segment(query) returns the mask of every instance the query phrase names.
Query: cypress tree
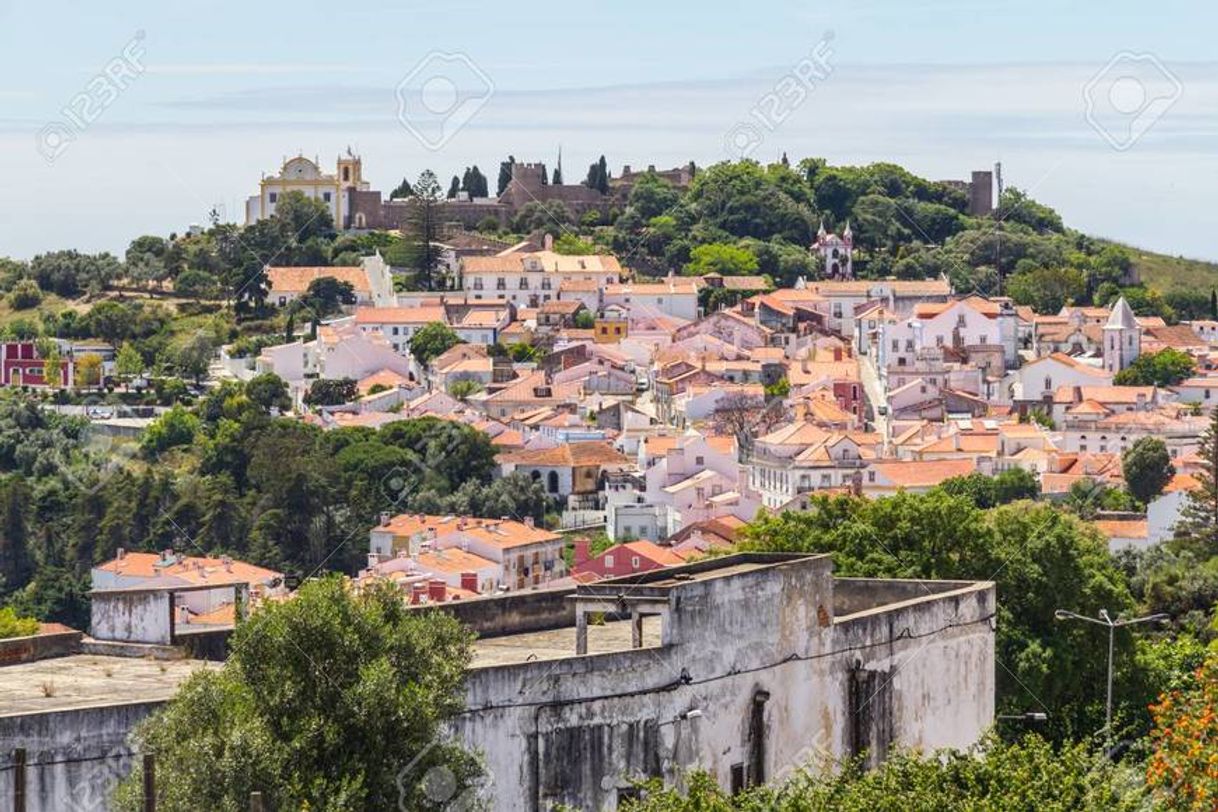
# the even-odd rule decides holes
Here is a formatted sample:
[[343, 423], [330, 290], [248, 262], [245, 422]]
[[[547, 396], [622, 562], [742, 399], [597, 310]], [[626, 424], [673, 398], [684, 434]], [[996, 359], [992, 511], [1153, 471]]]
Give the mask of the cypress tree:
[[447, 193], [447, 199], [455, 199], [461, 189], [461, 181], [458, 176], [454, 175], [451, 180], [450, 186]]

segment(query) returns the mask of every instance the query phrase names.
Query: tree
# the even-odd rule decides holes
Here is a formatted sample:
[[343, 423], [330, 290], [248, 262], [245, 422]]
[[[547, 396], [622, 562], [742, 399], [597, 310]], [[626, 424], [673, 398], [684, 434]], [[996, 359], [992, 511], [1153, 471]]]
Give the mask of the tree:
[[141, 450], [154, 459], [170, 448], [188, 446], [193, 443], [202, 425], [198, 417], [178, 404], [153, 421], [144, 432], [141, 439]]
[[286, 413], [291, 407], [291, 400], [289, 396], [287, 384], [276, 374], [268, 372], [253, 376], [245, 386], [245, 395], [265, 413], [269, 413], [273, 408]]
[[1139, 502], [1146, 504], [1159, 495], [1175, 473], [1168, 450], [1162, 440], [1150, 436], [1141, 438], [1122, 454], [1122, 469], [1128, 490]]
[[1218, 410], [1213, 410], [1210, 425], [1202, 437], [1197, 454], [1201, 461], [1200, 469], [1194, 475], [1200, 487], [1188, 491], [1187, 500], [1181, 512], [1181, 518], [1175, 529], [1175, 534], [1195, 542], [1209, 555], [1218, 554]]
[[1154, 353], [1140, 355], [1126, 368], [1118, 372], [1114, 378], [1114, 384], [1122, 386], [1155, 386], [1164, 387], [1176, 385], [1192, 375], [1195, 368], [1195, 362], [1189, 354], [1169, 347]]
[[101, 383], [103, 362], [101, 356], [96, 353], [86, 353], [76, 360], [75, 367], [75, 386], [82, 388], [98, 387]]
[[500, 163], [498, 176], [496, 197], [502, 196], [505, 191], [512, 181], [512, 174], [515, 163], [514, 156], [509, 155], [508, 159]]
[[145, 365], [143, 358], [132, 342], [125, 342], [119, 350], [116, 357], [116, 372], [124, 384], [125, 388], [129, 386], [130, 380], [144, 371]]
[[[843, 576], [995, 580], [1002, 599], [997, 608], [998, 703], [1001, 712], [1023, 712], [1031, 702], [1052, 710], [1044, 733], [1057, 741], [1090, 733], [1102, 726], [1107, 640], [1078, 625], [1054, 621], [1054, 610], [1062, 606], [1093, 616], [1103, 608], [1114, 615], [1134, 608], [1132, 597], [1097, 530], [1048, 504], [1021, 502], [984, 511], [965, 498], [934, 490], [927, 494], [902, 493], [882, 499], [812, 496], [810, 510], [761, 517], [745, 530], [745, 547], [784, 552], [832, 552], [836, 573]], [[1144, 699], [1138, 696], [1117, 707], [1117, 722], [1134, 726], [1148, 724]], [[1118, 662], [1129, 669], [1130, 637], [1118, 637]]]
[[448, 387], [448, 394], [457, 399], [464, 402], [472, 395], [484, 390], [484, 387], [478, 380], [466, 378], [453, 381]]
[[603, 194], [608, 194], [610, 189], [609, 182], [609, 173], [607, 167], [607, 163], [604, 155], [601, 155], [598, 161], [590, 165], [584, 185], [592, 189], [599, 191]]
[[1038, 478], [1024, 468], [1012, 468], [999, 473], [994, 477], [995, 495], [995, 502], [999, 505], [1021, 500], [1029, 500], [1036, 499], [1040, 494], [1041, 489]]
[[[338, 576], [307, 581], [290, 601], [267, 603], [235, 629], [229, 658], [222, 669], [197, 671], [162, 710], [138, 726], [134, 739], [141, 752], [157, 752], [158, 808], [171, 812], [201, 809], [245, 810], [252, 790], [260, 790], [270, 809], [392, 809], [440, 810], [455, 798], [471, 800], [480, 769], [475, 758], [444, 737], [443, 729], [463, 708], [463, 682], [472, 654], [472, 635], [445, 612], [410, 610], [395, 587], [375, 586], [355, 594]], [[116, 790], [115, 805], [120, 810], [141, 810], [142, 776], [137, 768]], [[439, 801], [429, 797], [425, 782], [440, 771], [454, 783]]]
[[1162, 793], [1170, 808], [1193, 810], [1212, 809], [1218, 794], [1218, 743], [1214, 738], [1215, 710], [1218, 706], [1218, 652], [1212, 652], [1196, 672], [1191, 687], [1171, 691], [1150, 709], [1156, 725], [1150, 736], [1154, 747], [1147, 769], [1147, 783]]
[[197, 385], [207, 373], [216, 349], [216, 343], [213, 337], [203, 330], [199, 330], [179, 341], [174, 350], [174, 363], [182, 374], [193, 377]]
[[1036, 312], [1044, 314], [1056, 314], [1066, 305], [1079, 302], [1084, 298], [1086, 291], [1086, 284], [1083, 273], [1078, 270], [1066, 268], [1038, 268], [1033, 270], [1017, 273], [1006, 280], [1006, 292], [1017, 304], [1031, 306]]
[[13, 286], [8, 298], [10, 306], [15, 310], [25, 310], [37, 307], [42, 303], [42, 292], [37, 283], [31, 279], [21, 279]]
[[712, 273], [728, 276], [754, 275], [758, 269], [758, 260], [751, 252], [733, 245], [713, 243], [694, 248], [691, 253], [691, 259], [681, 271], [688, 276], [701, 276]]
[[311, 280], [302, 298], [302, 302], [311, 312], [314, 321], [338, 312], [343, 305], [355, 305], [357, 300], [353, 285], [349, 282], [339, 280], [332, 276], [322, 276]]
[[585, 241], [570, 233], [564, 233], [554, 242], [553, 249], [558, 254], [583, 256], [595, 254], [597, 249], [592, 243]]
[[408, 342], [411, 354], [420, 365], [426, 367], [433, 359], [459, 343], [463, 343], [458, 335], [449, 327], [441, 322], [432, 322], [418, 329]]
[[181, 296], [194, 299], [206, 299], [216, 297], [220, 287], [219, 280], [211, 273], [195, 269], [187, 269], [177, 276], [174, 282], [174, 291]]
[[440, 250], [437, 244], [441, 226], [441, 190], [435, 175], [429, 170], [425, 170], [416, 181], [414, 188], [415, 195], [408, 211], [407, 221], [407, 240], [408, 266], [414, 273], [415, 282], [418, 288], [424, 290], [435, 290], [440, 264]]
[[647, 782], [640, 800], [628, 800], [618, 807], [623, 812], [890, 812], [902, 810], [1070, 810], [1074, 812], [1137, 812], [1147, 808], [1145, 794], [1131, 770], [1080, 742], [1057, 748], [1034, 734], [1009, 745], [990, 737], [966, 751], [949, 750], [927, 753], [897, 750], [875, 769], [867, 769], [864, 758], [828, 766], [809, 754], [807, 763], [791, 765], [795, 770], [787, 781], [776, 786], [761, 785], [730, 796], [710, 774], [694, 770], [679, 789], [665, 786], [658, 779]]
[[461, 181], [459, 177], [454, 175], [451, 180], [446, 196], [448, 200], [456, 199], [461, 190]]
[[723, 395], [717, 402], [712, 417], [715, 433], [734, 436], [737, 442], [738, 458], [741, 462], [747, 461], [753, 447], [754, 439], [767, 433], [786, 418], [786, 413], [780, 399], [767, 400], [763, 397], [739, 393]]
[[35, 618], [18, 616], [15, 610], [11, 607], [0, 608], [0, 640], [16, 637], [27, 637], [38, 633], [39, 623]]
[[131, 280], [142, 283], [162, 283], [170, 276], [166, 262], [169, 246], [165, 239], [154, 235], [144, 235], [132, 241], [125, 254], [126, 274]]
[[341, 379], [318, 379], [313, 382], [304, 398], [305, 405], [313, 406], [326, 406], [339, 405], [354, 401], [358, 395], [357, 382], [349, 377]]
[[[320, 199], [310, 197], [299, 191], [291, 191], [280, 194], [273, 217], [283, 223], [288, 241], [301, 246], [313, 238], [333, 239], [335, 232], [335, 225], [331, 211], [328, 205]], [[271, 257], [266, 257], [267, 264], [271, 264]]]
[[413, 189], [407, 178], [404, 177], [399, 185], [389, 193], [389, 199], [403, 199], [413, 196]]

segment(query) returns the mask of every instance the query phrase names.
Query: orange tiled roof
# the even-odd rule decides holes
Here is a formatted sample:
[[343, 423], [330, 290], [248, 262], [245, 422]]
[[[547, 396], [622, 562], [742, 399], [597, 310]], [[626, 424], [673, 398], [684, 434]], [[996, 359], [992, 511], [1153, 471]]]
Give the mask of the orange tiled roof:
[[267, 268], [268, 283], [271, 291], [278, 293], [288, 292], [295, 293], [304, 293], [312, 281], [325, 277], [331, 277], [339, 281], [350, 283], [356, 293], [370, 294], [371, 288], [367, 273], [359, 266], [331, 266], [290, 267], [281, 266]]
[[194, 584], [209, 584], [262, 583], [281, 576], [278, 572], [239, 561], [208, 557], [180, 556], [176, 555], [167, 559], [157, 553], [129, 552], [98, 565], [96, 569], [129, 577], [142, 578], [173, 577]]
[[435, 531], [437, 540], [455, 533], [462, 533], [474, 538], [489, 542], [498, 547], [505, 548], [559, 540], [560, 536], [546, 529], [511, 520], [417, 514], [400, 514], [375, 529], [379, 531], [392, 533], [396, 539], [406, 538], [430, 531]]
[[601, 465], [628, 465], [630, 460], [607, 443], [596, 441], [587, 441], [563, 444], [553, 448], [536, 450], [524, 450], [502, 454], [498, 458], [500, 462], [522, 465], [557, 466], [566, 467]]

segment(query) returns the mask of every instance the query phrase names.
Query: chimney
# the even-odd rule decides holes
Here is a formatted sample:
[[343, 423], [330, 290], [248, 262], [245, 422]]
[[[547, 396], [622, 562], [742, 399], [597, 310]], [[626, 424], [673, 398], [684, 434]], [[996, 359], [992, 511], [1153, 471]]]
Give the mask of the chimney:
[[447, 584], [443, 579], [433, 579], [428, 583], [427, 592], [429, 601], [439, 603], [445, 600]]
[[374, 552], [369, 552], [367, 558], [367, 567], [370, 569], [374, 568], [379, 562], [379, 555]]
[[177, 611], [177, 625], [189, 625], [190, 621], [190, 616], [189, 609], [184, 605], [179, 605], [176, 607]]
[[422, 582], [417, 582], [412, 584], [411, 597], [411, 605], [417, 605], [423, 602], [423, 597], [427, 594], [428, 590], [427, 585]]
[[476, 572], [461, 572], [461, 589], [465, 591], [478, 593], [478, 576]]
[[172, 548], [167, 548], [162, 551], [161, 558], [162, 561], [168, 561], [172, 559], [174, 555], [174, 552]]
[[531, 528], [535, 526], [535, 522], [534, 517], [530, 515], [524, 518], [524, 524]]
[[386, 511], [387, 512], [381, 512], [379, 516], [380, 520], [380, 525], [384, 526], [388, 524], [392, 517], [390, 513]]
[[231, 573], [232, 571], [232, 561], [231, 557], [227, 555], [223, 555], [221, 558], [222, 565], [225, 571]]
[[124, 547], [118, 547], [116, 551], [116, 560], [122, 561], [125, 557], [126, 552]]
[[574, 545], [574, 551], [573, 562], [576, 567], [586, 562], [589, 558], [589, 540], [585, 538], [580, 538], [575, 540]]
[[543, 240], [544, 250], [548, 251], [552, 251], [554, 242], [553, 235], [550, 233], [546, 233]]

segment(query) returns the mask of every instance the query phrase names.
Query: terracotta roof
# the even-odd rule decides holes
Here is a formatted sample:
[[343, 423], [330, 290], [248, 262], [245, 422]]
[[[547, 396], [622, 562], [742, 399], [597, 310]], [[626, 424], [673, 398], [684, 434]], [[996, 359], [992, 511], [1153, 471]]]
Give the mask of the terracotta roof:
[[1181, 491], [1188, 491], [1200, 489], [1202, 486], [1201, 482], [1193, 475], [1184, 473], [1176, 473], [1164, 488], [1162, 493], [1169, 493]]
[[434, 322], [447, 323], [446, 309], [442, 306], [422, 306], [420, 307], [366, 307], [357, 309], [355, 315], [355, 323], [360, 324], [380, 324], [384, 323], [397, 324], [425, 324]]
[[666, 295], [670, 294], [687, 295], [697, 295], [697, 284], [694, 279], [686, 278], [672, 278], [656, 282], [631, 282], [620, 284], [612, 284], [604, 287], [605, 294], [612, 296], [628, 296], [632, 294], [645, 295]]
[[587, 441], [563, 444], [553, 448], [532, 451], [525, 450], [501, 454], [498, 458], [499, 462], [521, 465], [554, 466], [565, 467], [601, 465], [628, 465], [630, 460], [607, 443], [596, 441]]
[[1108, 538], [1120, 538], [1145, 539], [1148, 535], [1148, 521], [1144, 519], [1097, 519], [1092, 523]]
[[491, 543], [500, 548], [506, 548], [559, 540], [560, 536], [543, 528], [530, 526], [526, 523], [511, 520], [416, 514], [400, 514], [374, 530], [392, 533], [396, 539], [407, 539], [420, 533], [435, 532], [437, 541], [441, 541], [446, 537], [459, 533]]
[[406, 376], [389, 369], [383, 369], [360, 380], [357, 385], [358, 392], [365, 394], [373, 387], [379, 385], [392, 389], [400, 385], [408, 384], [409, 380]]
[[350, 283], [356, 293], [370, 294], [371, 287], [367, 274], [361, 266], [329, 266], [291, 267], [279, 266], [267, 268], [268, 285], [272, 292], [281, 293], [285, 292], [304, 293], [312, 281], [325, 277], [331, 277], [339, 281]]
[[905, 460], [899, 461], [877, 461], [872, 463], [870, 467], [898, 487], [928, 487], [936, 485], [952, 477], [968, 475], [976, 469], [971, 459], [950, 459], [948, 460], [920, 461]]
[[538, 252], [519, 252], [479, 257], [475, 256], [467, 257], [462, 261], [463, 270], [466, 274], [477, 273], [526, 273], [526, 260], [538, 260], [545, 272], [574, 273], [610, 273], [620, 275], [622, 271], [621, 265], [613, 255], [568, 255], [558, 254], [552, 251], [540, 251]]
[[128, 577], [149, 579], [167, 577], [184, 581], [191, 584], [207, 584], [264, 583], [282, 575], [277, 572], [240, 561], [219, 558], [176, 555], [168, 559], [157, 553], [129, 552], [98, 565], [94, 568]]

